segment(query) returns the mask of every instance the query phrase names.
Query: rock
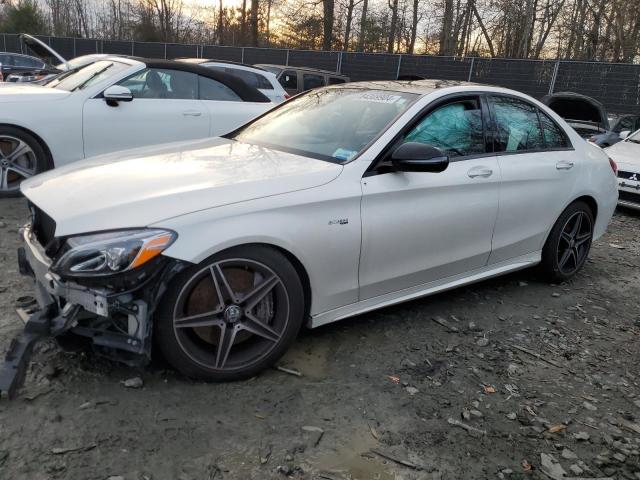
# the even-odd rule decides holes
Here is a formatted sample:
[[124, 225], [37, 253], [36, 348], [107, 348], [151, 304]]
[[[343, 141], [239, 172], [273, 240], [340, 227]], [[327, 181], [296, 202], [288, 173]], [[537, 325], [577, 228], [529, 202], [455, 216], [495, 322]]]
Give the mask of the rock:
[[144, 384], [142, 378], [140, 377], [134, 377], [124, 381], [123, 384], [126, 388], [132, 388], [137, 389], [142, 388]]
[[470, 414], [475, 417], [478, 418], [479, 418], [483, 417], [483, 413], [478, 410], [472, 409], [474, 410], [470, 410]]
[[552, 297], [558, 298], [559, 296], [560, 298], [560, 293], [554, 292], [553, 294], [552, 292]]
[[487, 347], [485, 346], [489, 345], [489, 340], [485, 337], [481, 337], [483, 338], [478, 339], [476, 343], [476, 345], [480, 346], [481, 347]]
[[308, 445], [315, 447], [318, 445], [324, 434], [324, 430], [322, 428], [314, 426], [303, 426], [302, 428], [303, 434], [306, 438]]
[[90, 408], [93, 405], [92, 402], [85, 402], [78, 407], [82, 410]]
[[471, 416], [471, 414], [469, 410], [465, 408], [464, 408], [461, 413], [462, 418], [465, 420], [470, 420]]
[[293, 472], [293, 470], [291, 466], [287, 465], [278, 465], [276, 469], [277, 472], [282, 474], [283, 475], [288, 476], [292, 474]]
[[586, 432], [582, 431], [580, 432], [574, 433], [573, 436], [576, 440], [581, 441], [588, 441], [590, 438], [589, 434]]
[[518, 415], [514, 412], [511, 412], [506, 415], [506, 417], [510, 420], [516, 420], [517, 416]]
[[110, 476], [106, 479], [109, 480], [125, 480], [125, 477], [118, 475], [116, 476]]
[[583, 403], [583, 407], [591, 411], [597, 411], [597, 407], [591, 403], [590, 403], [586, 401], [584, 402]]
[[289, 462], [293, 461], [293, 456], [290, 454], [286, 454], [285, 457], [285, 461]]
[[4, 228], [8, 225], [5, 222], [1, 221], [0, 222], [0, 228]]
[[566, 476], [566, 472], [559, 463], [553, 456], [548, 454], [542, 453], [541, 456], [541, 469], [546, 475], [554, 480], [563, 480]]
[[408, 394], [413, 396], [414, 395], [420, 392], [419, 391], [417, 388], [411, 386], [407, 386], [405, 390], [406, 390]]
[[572, 464], [569, 468], [569, 469], [574, 475], [578, 476], [584, 473], [584, 470], [581, 468], [576, 464]]
[[618, 453], [613, 454], [612, 458], [621, 463], [624, 463], [626, 460], [626, 456], [623, 454], [618, 452]]
[[567, 448], [564, 448], [561, 454], [562, 458], [569, 460], [573, 460], [578, 458], [578, 457], [574, 452]]

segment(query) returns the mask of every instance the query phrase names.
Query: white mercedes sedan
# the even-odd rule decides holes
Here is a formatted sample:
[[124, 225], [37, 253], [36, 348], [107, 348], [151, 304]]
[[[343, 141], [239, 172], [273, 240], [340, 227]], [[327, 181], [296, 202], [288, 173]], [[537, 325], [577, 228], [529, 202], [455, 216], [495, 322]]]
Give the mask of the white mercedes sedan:
[[640, 211], [640, 130], [633, 133], [622, 132], [623, 140], [610, 147], [605, 150], [608, 155], [615, 161], [618, 166], [618, 175], [619, 197], [618, 203], [622, 206], [635, 209]]
[[601, 149], [582, 140], [561, 118], [533, 98], [507, 89], [440, 81], [352, 83], [313, 91], [293, 99], [222, 138], [143, 149], [82, 161], [32, 178], [21, 187], [32, 206], [33, 221], [21, 230], [20, 271], [35, 279], [37, 301], [25, 302], [21, 312], [28, 335], [17, 341], [9, 368], [25, 361], [20, 348], [44, 336], [89, 339], [96, 351], [130, 363], [145, 363], [156, 344], [170, 363], [187, 376], [207, 380], [245, 379], [274, 363], [292, 343], [303, 325], [313, 327], [538, 264], [555, 283], [569, 279], [585, 265], [592, 241], [604, 234], [617, 202], [615, 166]]
[[225, 134], [274, 106], [259, 90], [228, 74], [181, 62], [135, 59], [115, 56], [100, 59], [79, 69], [70, 70], [43, 86], [17, 83], [0, 88], [0, 197], [19, 195], [20, 182], [33, 175], [83, 158], [130, 148], [184, 140], [197, 139]]

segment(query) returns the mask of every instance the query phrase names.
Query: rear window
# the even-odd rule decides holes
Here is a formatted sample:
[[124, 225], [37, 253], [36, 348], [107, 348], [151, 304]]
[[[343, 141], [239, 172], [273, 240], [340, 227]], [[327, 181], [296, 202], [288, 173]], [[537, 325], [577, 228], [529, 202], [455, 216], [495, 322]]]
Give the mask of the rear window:
[[325, 80], [324, 75], [309, 74], [305, 73], [303, 76], [303, 88], [305, 91], [321, 87], [325, 85]]
[[279, 81], [284, 88], [289, 89], [294, 89], [294, 90], [298, 88], [297, 81], [297, 72], [292, 70], [285, 70], [279, 78]]

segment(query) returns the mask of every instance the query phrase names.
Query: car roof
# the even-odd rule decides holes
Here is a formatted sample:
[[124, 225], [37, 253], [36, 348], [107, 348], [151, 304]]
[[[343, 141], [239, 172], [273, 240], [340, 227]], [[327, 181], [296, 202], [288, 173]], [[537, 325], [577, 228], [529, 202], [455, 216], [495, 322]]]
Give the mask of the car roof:
[[200, 65], [206, 63], [215, 63], [229, 65], [241, 66], [267, 72], [265, 69], [255, 65], [232, 61], [224, 60], [209, 58], [193, 58], [185, 57], [174, 59], [178, 61]]
[[481, 87], [485, 88], [490, 87], [487, 85], [464, 81], [448, 80], [427, 79], [423, 80], [399, 81], [398, 80], [380, 81], [356, 82], [331, 86], [327, 88], [354, 88], [374, 90], [383, 90], [424, 95], [431, 93], [436, 90], [445, 88], [462, 87]]
[[280, 68], [284, 70], [287, 69], [296, 70], [300, 70], [320, 73], [327, 74], [335, 76], [348, 78], [348, 76], [344, 74], [338, 72], [320, 69], [316, 68], [296, 66], [289, 65], [271, 64], [257, 64], [257, 66], [274, 67]]
[[[208, 68], [192, 63], [173, 60], [168, 60], [152, 59], [137, 57], [128, 57], [128, 58], [145, 64], [148, 68], [177, 70], [200, 75], [215, 80], [227, 86], [237, 93], [243, 101], [254, 102], [270, 102], [270, 100], [256, 88], [249, 85], [238, 77], [221, 71]], [[116, 61], [122, 57], [111, 57]]]

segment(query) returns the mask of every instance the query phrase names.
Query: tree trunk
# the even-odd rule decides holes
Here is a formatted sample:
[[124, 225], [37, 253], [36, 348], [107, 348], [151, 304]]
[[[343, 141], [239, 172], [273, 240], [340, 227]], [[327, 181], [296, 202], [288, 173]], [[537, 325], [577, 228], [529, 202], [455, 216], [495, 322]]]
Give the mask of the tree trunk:
[[392, 12], [391, 22], [389, 34], [387, 52], [389, 53], [394, 53], [394, 48], [398, 18], [398, 0], [388, 0], [388, 5]]
[[480, 16], [475, 4], [475, 0], [470, 0], [473, 11], [476, 18], [487, 43], [491, 56], [495, 58], [495, 51], [491, 37], [488, 32]]
[[240, 31], [240, 45], [244, 46], [246, 42], [247, 19], [246, 12], [246, 8], [247, 0], [242, 0], [241, 8]]
[[355, 5], [354, 0], [349, 0], [347, 11], [347, 15], [345, 28], [345, 32], [343, 44], [343, 50], [346, 51], [349, 49], [349, 43], [351, 31], [351, 26], [353, 14], [354, 7]]
[[413, 10], [411, 30], [410, 35], [410, 39], [407, 51], [409, 54], [413, 54], [414, 52], [417, 35], [418, 21], [419, 19], [418, 14], [419, 0], [413, 0]]
[[251, 45], [258, 48], [259, 40], [258, 36], [259, 26], [259, 0], [251, 0]]
[[223, 46], [224, 42], [224, 26], [223, 17], [224, 15], [223, 0], [219, 0], [219, 11], [217, 32], [218, 38], [218, 44]]
[[329, 51], [332, 47], [332, 41], [334, 18], [334, 14], [335, 0], [323, 0], [323, 50]]
[[360, 23], [360, 32], [357, 50], [360, 51], [364, 51], [365, 46], [366, 28], [367, 18], [368, 0], [364, 0], [361, 14]]
[[266, 29], [266, 40], [267, 46], [270, 46], [270, 26], [271, 12], [272, 4], [273, 0], [268, 0], [267, 5]]
[[451, 48], [451, 41], [453, 22], [454, 9], [453, 6], [453, 0], [444, 0], [445, 7], [444, 12], [442, 27], [440, 34], [440, 42], [439, 55], [449, 55], [452, 53]]

